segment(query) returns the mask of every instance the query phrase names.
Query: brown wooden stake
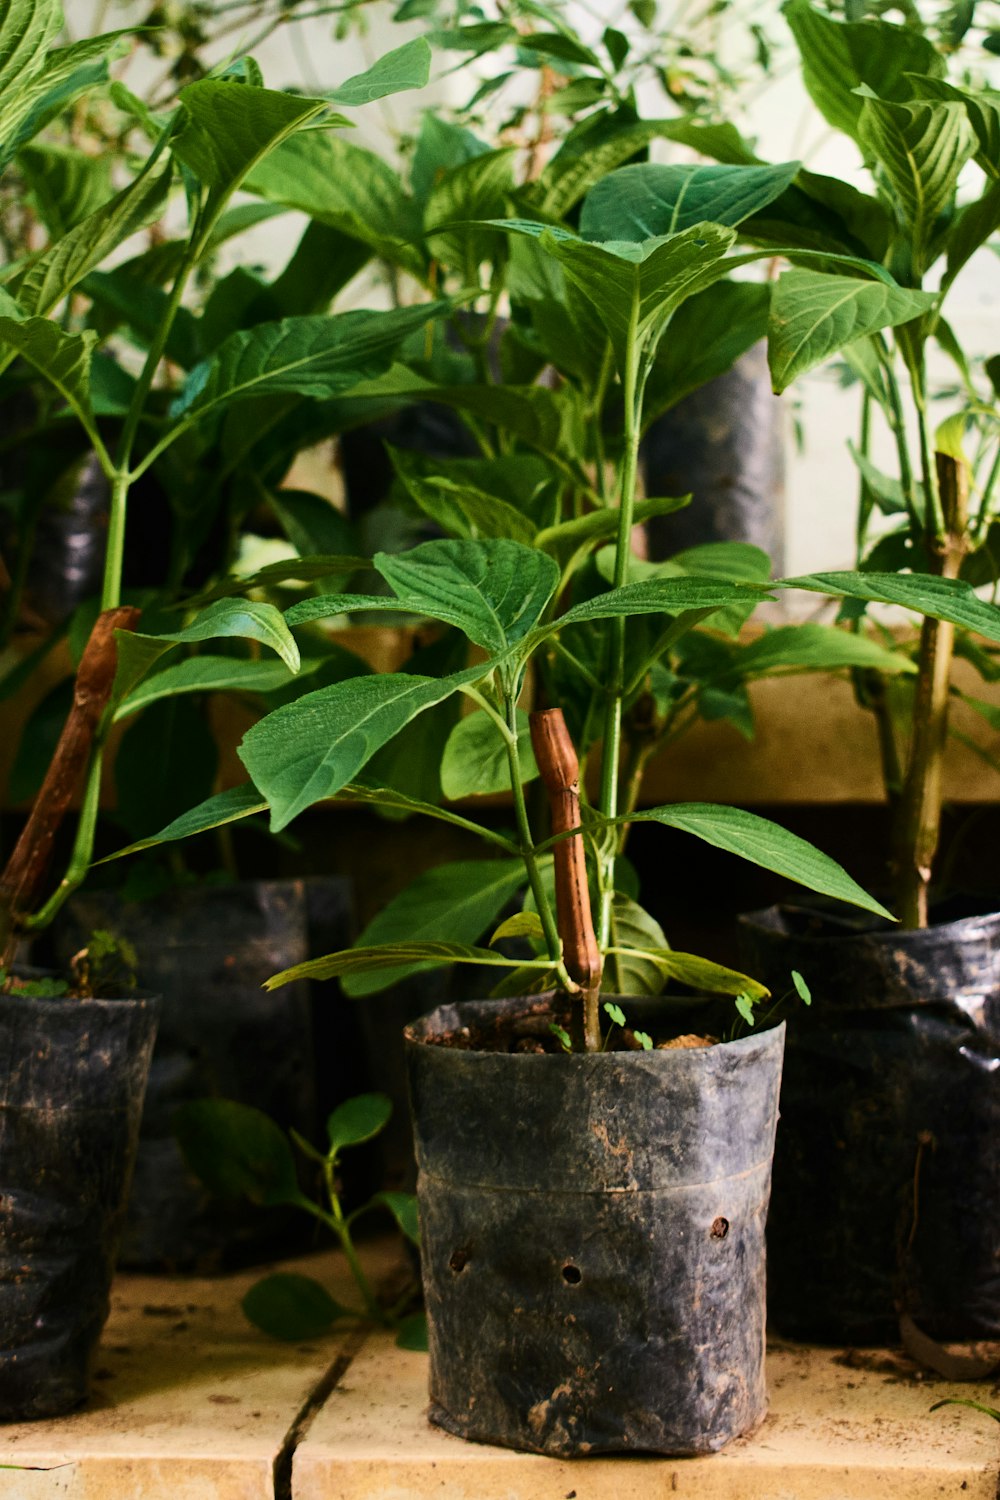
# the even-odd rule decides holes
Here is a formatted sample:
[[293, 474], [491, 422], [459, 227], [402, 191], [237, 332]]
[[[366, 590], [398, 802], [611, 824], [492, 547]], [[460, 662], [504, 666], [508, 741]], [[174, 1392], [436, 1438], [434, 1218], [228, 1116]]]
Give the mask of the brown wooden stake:
[[141, 611], [132, 607], [121, 607], [100, 613], [85, 649], [77, 672], [72, 705], [47, 773], [25, 825], [0, 879], [0, 935], [3, 952], [0, 965], [8, 966], [16, 941], [18, 920], [31, 908], [42, 886], [51, 857], [55, 837], [88, 764], [94, 739], [112, 692], [117, 663], [114, 630], [134, 628]]
[[572, 837], [563, 838], [553, 846], [557, 919], [565, 966], [571, 978], [580, 985], [583, 996], [584, 1043], [588, 1051], [601, 1049], [598, 1000], [602, 968], [601, 957], [593, 925], [581, 825], [579, 790], [579, 762], [560, 707], [533, 712], [529, 717], [533, 751], [549, 798], [553, 834], [574, 833]]

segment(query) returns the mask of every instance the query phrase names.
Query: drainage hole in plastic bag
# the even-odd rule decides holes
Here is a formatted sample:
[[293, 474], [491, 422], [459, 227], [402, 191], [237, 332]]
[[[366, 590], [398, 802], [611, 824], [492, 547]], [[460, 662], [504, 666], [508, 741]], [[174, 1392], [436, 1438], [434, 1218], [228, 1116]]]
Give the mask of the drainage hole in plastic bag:
[[572, 1263], [566, 1263], [562, 1269], [562, 1276], [565, 1282], [569, 1285], [578, 1285], [582, 1279], [582, 1273], [578, 1267]]
[[722, 1216], [715, 1218], [712, 1224], [710, 1233], [712, 1237], [720, 1240], [725, 1239], [729, 1231], [729, 1221]]
[[449, 1266], [453, 1273], [457, 1275], [464, 1271], [469, 1259], [469, 1251], [464, 1248], [458, 1248], [452, 1254], [449, 1261]]

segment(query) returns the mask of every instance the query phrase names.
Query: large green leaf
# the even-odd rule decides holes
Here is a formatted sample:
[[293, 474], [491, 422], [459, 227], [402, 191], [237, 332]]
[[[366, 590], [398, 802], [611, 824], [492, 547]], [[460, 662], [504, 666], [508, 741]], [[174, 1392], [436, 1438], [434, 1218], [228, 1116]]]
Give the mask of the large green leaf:
[[[287, 138], [329, 110], [326, 101], [263, 89], [230, 79], [209, 78], [188, 85], [180, 94], [181, 113], [170, 141], [171, 151], [209, 191], [209, 203], [217, 212], [250, 172]], [[325, 125], [348, 123], [338, 117], [326, 116]]]
[[73, 147], [46, 144], [22, 146], [18, 154], [19, 166], [30, 189], [39, 215], [52, 239], [57, 239], [109, 200], [113, 193], [110, 156], [94, 156]]
[[[491, 232], [471, 227], [472, 221], [491, 220], [503, 214], [506, 202], [513, 188], [513, 148], [504, 148], [478, 155], [454, 167], [435, 184], [429, 195], [424, 214], [424, 226], [430, 255], [447, 266], [464, 269], [468, 285], [476, 285], [479, 264], [489, 256], [495, 238]], [[462, 227], [449, 228], [461, 222]]]
[[320, 1283], [299, 1273], [277, 1271], [256, 1282], [242, 1298], [241, 1307], [248, 1321], [270, 1337], [300, 1343], [320, 1337], [344, 1316], [355, 1316], [348, 1309], [337, 1303]]
[[279, 831], [305, 808], [340, 791], [383, 745], [419, 714], [483, 674], [481, 665], [438, 679], [393, 673], [350, 680], [320, 689], [278, 709], [250, 729], [239, 747], [240, 758], [270, 805], [272, 831]]
[[361, 73], [353, 76], [330, 91], [327, 97], [334, 103], [344, 106], [360, 106], [400, 92], [422, 88], [428, 83], [431, 60], [431, 49], [425, 37], [417, 37], [390, 51]]
[[820, 893], [839, 899], [891, 919], [891, 914], [861, 888], [840, 865], [807, 842], [767, 819], [739, 808], [700, 803], [680, 804], [641, 810], [631, 815], [631, 821], [655, 822], [693, 835], [714, 846], [783, 876]]
[[901, 606], [927, 616], [952, 623], [962, 629], [974, 631], [995, 642], [1000, 642], [1000, 608], [979, 598], [970, 583], [922, 574], [863, 572], [833, 572], [808, 575], [782, 581], [777, 587], [797, 588], [838, 597], [846, 597]]
[[350, 1098], [342, 1103], [329, 1114], [327, 1121], [327, 1134], [331, 1156], [336, 1158], [343, 1149], [366, 1142], [374, 1138], [382, 1131], [392, 1115], [393, 1105], [388, 1096], [382, 1093], [369, 1093]]
[[795, 625], [768, 629], [759, 639], [739, 648], [734, 658], [734, 664], [742, 677], [772, 676], [786, 672], [829, 671], [847, 668], [866, 668], [889, 674], [907, 674], [916, 671], [915, 664], [904, 652], [891, 650], [864, 636], [845, 630], [812, 622], [802, 622]]
[[666, 164], [647, 162], [625, 166], [603, 178], [585, 198], [580, 219], [580, 232], [585, 239], [596, 241], [643, 241], [660, 236], [672, 235], [707, 222], [733, 227], [779, 197], [787, 189], [800, 169], [798, 161], [769, 166]]
[[254, 169], [244, 185], [249, 191], [291, 208], [295, 208], [369, 246], [378, 255], [422, 278], [427, 260], [419, 243], [423, 225], [417, 203], [405, 193], [397, 174], [378, 155], [328, 132], [306, 131], [287, 140]]
[[103, 451], [90, 402], [90, 365], [97, 334], [88, 330], [78, 334], [68, 334], [55, 322], [43, 317], [15, 318], [0, 315], [0, 356], [14, 350], [28, 361], [68, 402], [98, 450]]
[[508, 231], [539, 239], [543, 248], [560, 262], [566, 276], [594, 306], [606, 326], [621, 367], [628, 339], [634, 335], [640, 342], [657, 337], [674, 311], [686, 298], [706, 288], [725, 274], [723, 260], [735, 239], [734, 230], [712, 224], [700, 224], [681, 233], [642, 241], [613, 241], [602, 244], [590, 243], [566, 231], [529, 221], [511, 219], [499, 225]]
[[[470, 796], [494, 794], [510, 790], [510, 772], [506, 742], [493, 717], [479, 710], [464, 717], [456, 724], [447, 741], [441, 763], [441, 788], [446, 799], [454, 801]], [[519, 709], [517, 715], [518, 749], [522, 783], [530, 782], [539, 774], [532, 747], [528, 715]]]
[[413, 941], [368, 948], [353, 948], [298, 964], [269, 978], [263, 987], [270, 990], [299, 979], [321, 980], [425, 964], [436, 966], [454, 963], [460, 963], [516, 969], [546, 971], [551, 968], [549, 960], [523, 961], [505, 959], [490, 950], [452, 942]]
[[771, 584], [737, 583], [721, 578], [671, 576], [649, 578], [604, 592], [566, 611], [546, 629], [547, 633], [580, 621], [655, 614], [684, 615], [690, 612], [711, 611], [733, 605], [755, 604], [774, 597]]
[[796, 378], [851, 343], [878, 330], [912, 320], [927, 310], [935, 301], [932, 294], [849, 277], [792, 268], [780, 276], [772, 291], [768, 355], [774, 389], [780, 393]]
[[977, 162], [987, 174], [995, 179], [1000, 177], [1000, 92], [986, 88], [969, 89], [960, 87], [943, 78], [925, 77], [914, 77], [909, 80], [917, 93], [924, 97], [960, 103], [966, 110], [977, 139]]
[[[6, 6], [0, 42], [0, 170], [4, 170], [20, 147], [40, 131], [56, 114], [65, 109], [81, 94], [106, 81], [109, 76], [109, 63], [127, 50], [135, 31], [122, 30], [89, 38], [46, 52], [40, 68], [38, 51], [25, 68], [19, 68], [15, 79], [8, 80], [9, 67], [24, 59], [5, 51], [3, 33], [13, 42], [16, 28], [7, 29], [24, 4], [14, 0]], [[50, 22], [52, 13], [60, 14], [60, 6], [29, 0], [29, 7], [37, 18], [44, 14], [46, 27]], [[31, 46], [41, 40], [43, 30], [30, 27], [21, 36], [21, 41]]]
[[873, 98], [865, 98], [859, 120], [859, 136], [863, 145], [879, 163], [912, 254], [915, 273], [919, 277], [928, 265], [928, 253], [937, 221], [952, 202], [960, 172], [976, 148], [976, 137], [962, 104], [934, 102], [896, 104]]
[[672, 138], [677, 122], [672, 120], [631, 121], [613, 125], [606, 121], [571, 133], [546, 165], [535, 184], [528, 184], [528, 195], [543, 216], [553, 221], [561, 219], [605, 176], [623, 165], [657, 138]]
[[[191, 693], [230, 691], [255, 694], [272, 692], [288, 685], [296, 677], [283, 662], [263, 661], [220, 655], [202, 654], [171, 665], [147, 678], [118, 705], [114, 716], [116, 721], [129, 716], [161, 698]], [[298, 677], [306, 676], [319, 668], [324, 658], [314, 658], [302, 663]]]
[[[474, 944], [528, 881], [521, 860], [488, 860], [484, 861], [461, 861], [436, 867], [419, 876], [380, 911], [359, 936], [355, 948], [370, 949], [389, 944], [431, 941]], [[375, 993], [413, 973], [438, 966], [431, 961], [375, 970], [369, 973], [345, 974], [342, 984], [346, 994], [357, 997]]]
[[255, 397], [292, 393], [324, 398], [346, 391], [362, 380], [372, 379], [388, 369], [399, 342], [439, 314], [443, 305], [426, 303], [385, 311], [353, 311], [333, 316], [319, 315], [290, 318], [240, 331], [226, 339], [212, 358], [192, 370], [171, 411], [188, 423], [224, 403]]
[[230, 1100], [206, 1099], [184, 1103], [174, 1116], [175, 1133], [187, 1164], [212, 1192], [229, 1199], [245, 1196], [261, 1205], [297, 1204], [302, 1202], [294, 1160], [287, 1138], [278, 1126], [258, 1109]]
[[162, 210], [170, 179], [169, 164], [151, 160], [141, 174], [111, 200], [89, 215], [8, 281], [6, 287], [26, 313], [40, 316], [50, 312], [87, 274], [101, 263], [117, 246], [158, 217]]
[[558, 585], [559, 573], [556, 564], [546, 554], [509, 540], [491, 539], [476, 541], [432, 541], [400, 554], [377, 554], [373, 564], [392, 587], [402, 607], [458, 626], [471, 641], [498, 656], [520, 641], [535, 626]]
[[783, 8], [802, 57], [802, 76], [810, 95], [829, 123], [857, 139], [864, 97], [858, 92], [864, 85], [883, 100], [904, 101], [913, 97], [907, 73], [942, 75], [946, 65], [930, 40], [914, 28], [872, 20], [840, 22], [814, 8], [807, 0], [790, 0]]
[[662, 964], [649, 954], [649, 950], [666, 951], [668, 945], [661, 926], [638, 902], [622, 892], [616, 890], [612, 903], [609, 950], [606, 957], [602, 985], [604, 992], [620, 995], [658, 995], [663, 989], [668, 976]]
[[118, 647], [118, 670], [116, 678], [116, 696], [131, 692], [154, 661], [174, 644], [233, 637], [257, 641], [275, 652], [291, 673], [297, 673], [300, 666], [299, 650], [280, 611], [273, 605], [253, 600], [221, 599], [208, 606], [186, 626], [174, 632], [163, 632], [155, 635], [138, 632], [116, 632]]

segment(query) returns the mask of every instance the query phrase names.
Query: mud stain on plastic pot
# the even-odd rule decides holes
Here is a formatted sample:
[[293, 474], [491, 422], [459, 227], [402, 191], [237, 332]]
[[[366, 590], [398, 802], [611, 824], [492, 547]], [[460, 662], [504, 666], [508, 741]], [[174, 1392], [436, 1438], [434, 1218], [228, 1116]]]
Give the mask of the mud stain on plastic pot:
[[720, 1045], [653, 1051], [539, 1055], [500, 1050], [516, 1043], [518, 1025], [539, 1015], [539, 1000], [446, 1005], [408, 1028], [408, 1055], [418, 1157], [424, 1281], [430, 1328], [431, 1419], [465, 1438], [565, 1457], [601, 1452], [704, 1453], [754, 1428], [764, 1417], [764, 1230], [780, 1076], [783, 1028]]

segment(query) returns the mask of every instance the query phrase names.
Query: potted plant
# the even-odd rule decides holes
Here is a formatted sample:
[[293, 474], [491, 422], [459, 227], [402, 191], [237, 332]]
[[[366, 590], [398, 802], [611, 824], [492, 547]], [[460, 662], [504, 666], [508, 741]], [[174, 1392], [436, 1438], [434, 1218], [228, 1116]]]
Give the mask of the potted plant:
[[[779, 1327], [796, 1336], [882, 1341], [902, 1330], [912, 1343], [914, 1322], [937, 1338], [993, 1337], [1000, 1323], [995, 1266], [995, 1013], [999, 915], [981, 900], [948, 893], [938, 851], [950, 706], [960, 699], [995, 728], [997, 711], [954, 681], [955, 654], [994, 680], [993, 652], [971, 619], [950, 625], [927, 619], [916, 644], [896, 643], [917, 667], [906, 688], [877, 671], [856, 674], [856, 696], [876, 726], [890, 823], [886, 871], [897, 928], [790, 906], [754, 914], [746, 926], [753, 961], [765, 976], [796, 964], [811, 980], [817, 1007], [791, 1029], [771, 1225], [774, 1317]], [[757, 245], [807, 244], [835, 255], [849, 250], [889, 268], [900, 285], [920, 294], [928, 282], [937, 288], [911, 320], [850, 342], [841, 352], [860, 384], [858, 561], [870, 598], [893, 602], [912, 569], [977, 586], [996, 581], [993, 547], [997, 440], [995, 362], [976, 366], [947, 320], [947, 298], [964, 267], [1000, 226], [995, 154], [998, 97], [948, 60], [964, 30], [935, 39], [933, 29], [870, 18], [839, 22], [800, 0], [784, 8], [799, 50], [804, 84], [827, 122], [854, 143], [871, 175], [872, 193], [807, 171], [742, 231]], [[806, 338], [807, 314], [820, 331], [844, 295], [833, 260], [827, 267], [786, 271], [774, 286], [772, 316], [801, 324], [807, 364], [813, 363], [816, 333]], [[842, 599], [843, 628], [885, 636], [854, 587], [826, 582]], [[957, 372], [946, 419], [935, 428], [930, 359], [944, 354]], [[783, 389], [804, 367], [801, 354], [771, 359], [776, 388]], [[872, 459], [880, 422], [898, 461], [889, 474]], [[979, 168], [980, 196], [958, 192]]]
[[[466, 302], [490, 297], [478, 278], [500, 234], [523, 278], [511, 298], [565, 383], [443, 387], [423, 374], [422, 347], [368, 393], [390, 399], [425, 395], [473, 411], [486, 463], [405, 477], [459, 534], [373, 559], [385, 593], [350, 591], [304, 600], [284, 616], [294, 628], [365, 609], [434, 620], [477, 650], [423, 672], [384, 673], [327, 686], [277, 709], [248, 731], [239, 750], [251, 780], [180, 816], [157, 837], [169, 840], [267, 810], [278, 831], [321, 799], [343, 795], [477, 831], [493, 855], [484, 881], [527, 899], [493, 941], [527, 944], [519, 953], [438, 936], [359, 946], [295, 967], [269, 981], [404, 972], [416, 965], [465, 964], [502, 975], [494, 1000], [442, 1008], [410, 1030], [435, 1420], [464, 1435], [560, 1455], [599, 1451], [708, 1452], [763, 1417], [763, 1229], [781, 1050], [781, 1028], [750, 1028], [766, 991], [755, 979], [674, 949], [629, 893], [621, 830], [639, 819], [679, 828], [829, 895], [887, 916], [834, 862], [770, 822], [732, 806], [638, 806], [635, 767], [620, 759], [626, 723], [639, 698], [654, 691], [661, 659], [716, 610], [747, 611], [771, 591], [767, 583], [726, 578], [722, 559], [702, 573], [664, 568], [630, 582], [638, 448], [646, 387], [676, 310], [729, 272], [737, 222], [781, 197], [798, 168], [644, 166], [602, 179], [583, 199], [579, 229], [516, 218], [452, 227], [455, 243], [474, 241], [464, 260]], [[474, 706], [447, 739], [453, 786], [508, 786], [513, 832], [395, 786], [379, 753], [459, 693]], [[913, 317], [930, 299], [898, 286], [884, 269], [845, 254], [842, 284], [854, 321], [827, 320], [816, 347]], [[974, 620], [996, 638], [1000, 614], [959, 583], [915, 575], [898, 581], [899, 597], [936, 617]], [[548, 451], [561, 480], [512, 502], [496, 489], [527, 448]], [[551, 821], [540, 829], [525, 796], [529, 741], [552, 803]], [[595, 706], [599, 723], [581, 732], [592, 782], [581, 777], [565, 720]], [[737, 1001], [657, 1000], [668, 979]], [[466, 865], [447, 877], [458, 924], [475, 879]], [[772, 319], [773, 358], [798, 348], [798, 330]], [[624, 972], [638, 997], [609, 1000], [601, 981]], [[869, 597], [867, 578], [842, 574], [831, 585]], [[653, 239], [642, 229], [651, 206], [668, 218]], [[611, 537], [611, 557], [591, 559]]]
[[[228, 333], [192, 371], [174, 403], [158, 381], [181, 315], [185, 287], [222, 230], [228, 202], [254, 164], [294, 131], [311, 124], [340, 125], [329, 103], [265, 90], [253, 65], [244, 63], [191, 85], [165, 121], [145, 120], [156, 139], [130, 181], [8, 272], [0, 299], [0, 366], [9, 381], [37, 380], [61, 423], [77, 422], [109, 487], [109, 522], [100, 607], [74, 620], [74, 635], [82, 649], [73, 684], [73, 703], [37, 797], [0, 879], [4, 1045], [12, 1067], [3, 1114], [5, 1234], [12, 1246], [50, 1247], [26, 1281], [19, 1248], [4, 1277], [8, 1335], [0, 1402], [5, 1417], [54, 1414], [80, 1402], [104, 1315], [152, 1039], [153, 1002], [28, 989], [9, 968], [23, 934], [43, 930], [84, 877], [92, 859], [105, 745], [115, 717], [151, 702], [213, 685], [246, 686], [256, 664], [242, 657], [164, 663], [168, 653], [206, 641], [248, 641], [278, 654], [286, 681], [300, 669], [298, 649], [278, 609], [271, 603], [223, 597], [175, 618], [149, 607], [145, 618], [160, 634], [135, 632], [139, 607], [123, 600], [123, 556], [129, 496], [140, 481], [177, 444], [199, 447], [235, 401], [293, 395], [328, 396], [387, 366], [398, 340], [433, 314], [433, 307], [322, 318], [299, 315]], [[119, 245], [160, 214], [175, 175], [183, 182], [189, 211], [187, 233], [169, 246], [169, 293], [157, 299], [139, 377], [109, 361], [95, 328], [78, 326], [86, 305], [76, 291]], [[118, 43], [114, 35], [56, 48], [62, 13], [50, 0], [36, 0], [7, 15], [0, 26], [0, 58], [7, 70], [4, 88], [6, 162], [66, 98], [69, 84], [92, 82]], [[428, 67], [425, 43], [344, 86], [365, 98], [420, 82]], [[57, 831], [82, 781], [82, 799], [68, 867], [46, 900], [45, 883]], [[38, 1202], [38, 1177], [52, 1184], [52, 1200]], [[344, 571], [342, 557], [319, 573]]]

